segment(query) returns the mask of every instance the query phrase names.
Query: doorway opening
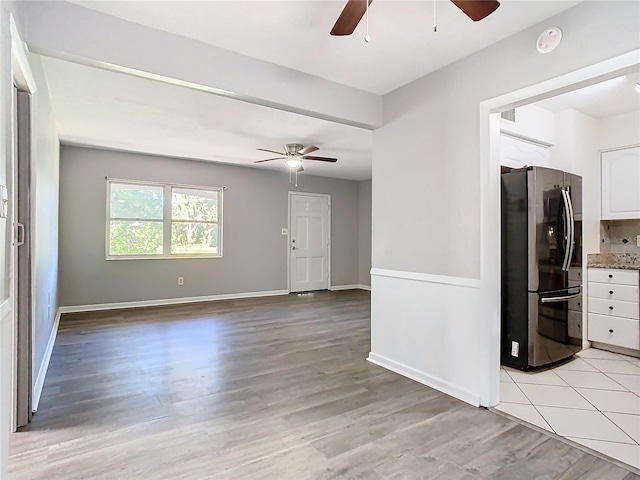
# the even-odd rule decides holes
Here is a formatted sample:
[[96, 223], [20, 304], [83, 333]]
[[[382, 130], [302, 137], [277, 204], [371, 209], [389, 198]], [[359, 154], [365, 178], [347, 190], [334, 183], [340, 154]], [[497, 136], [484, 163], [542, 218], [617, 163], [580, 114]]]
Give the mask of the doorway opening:
[[287, 259], [288, 275], [288, 289], [291, 293], [330, 289], [331, 241], [331, 195], [296, 192], [289, 192], [288, 251]]
[[[497, 408], [508, 414], [638, 468], [640, 456], [640, 439], [634, 437], [632, 424], [640, 419], [640, 412], [608, 412], [603, 397], [609, 395], [603, 385], [596, 387], [597, 376], [612, 388], [610, 396], [637, 402], [637, 393], [618, 382], [608, 383], [616, 373], [602, 371], [599, 367], [611, 370], [611, 365], [629, 370], [640, 368], [632, 358], [595, 350], [580, 353], [574, 359], [562, 364], [557, 371], [544, 368], [532, 375], [520, 371], [501, 368], [501, 172], [505, 169], [535, 165], [580, 175], [583, 180], [583, 237], [580, 268], [570, 273], [583, 288], [582, 297], [567, 302], [566, 309], [570, 315], [565, 326], [571, 327], [573, 336], [582, 340], [581, 348], [592, 346], [588, 332], [588, 305], [587, 255], [601, 251], [600, 154], [604, 151], [632, 146], [639, 141], [623, 142], [618, 145], [602, 143], [603, 136], [597, 134], [598, 124], [620, 121], [612, 118], [629, 112], [605, 111], [616, 103], [612, 99], [591, 107], [596, 110], [584, 111], [579, 103], [585, 92], [611, 93], [610, 87], [629, 85], [633, 95], [639, 95], [634, 89], [634, 83], [640, 79], [639, 51], [635, 51], [578, 71], [481, 103], [482, 218], [481, 223], [481, 284], [485, 331], [484, 340], [489, 377], [483, 395], [483, 405]], [[536, 121], [533, 127], [548, 127], [555, 119], [554, 138], [543, 131], [518, 131], [518, 114], [522, 117], [534, 114], [553, 121]], [[500, 113], [509, 111], [515, 118], [504, 118]], [[608, 438], [595, 438], [598, 431]]]

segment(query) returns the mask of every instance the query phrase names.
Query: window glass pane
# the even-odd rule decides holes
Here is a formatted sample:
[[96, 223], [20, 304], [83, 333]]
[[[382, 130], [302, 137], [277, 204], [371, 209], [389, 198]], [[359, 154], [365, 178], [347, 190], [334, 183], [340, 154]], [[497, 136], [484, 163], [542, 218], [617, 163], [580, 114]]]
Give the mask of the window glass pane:
[[161, 255], [163, 252], [163, 223], [154, 221], [112, 221], [110, 223], [110, 231], [109, 254], [114, 256], [121, 255]]
[[163, 187], [159, 186], [138, 185], [122, 184], [112, 183], [110, 195], [110, 212], [111, 218], [126, 218], [157, 219], [161, 220], [163, 217]]
[[207, 191], [194, 189], [172, 188], [172, 220], [179, 220], [204, 221], [218, 222], [218, 191]]
[[171, 241], [171, 254], [196, 254], [219, 255], [218, 240], [218, 225], [216, 224], [189, 222], [172, 222]]

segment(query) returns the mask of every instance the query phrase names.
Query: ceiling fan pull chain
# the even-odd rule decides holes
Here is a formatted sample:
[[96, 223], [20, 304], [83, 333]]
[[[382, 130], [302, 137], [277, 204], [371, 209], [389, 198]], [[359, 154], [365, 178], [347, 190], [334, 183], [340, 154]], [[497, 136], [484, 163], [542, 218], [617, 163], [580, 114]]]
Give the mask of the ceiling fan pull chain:
[[437, 0], [434, 0], [433, 11], [433, 15], [434, 21], [433, 30], [435, 34], [437, 31], [437, 10], [436, 6], [437, 4]]
[[297, 182], [298, 176], [298, 171], [296, 168], [295, 175], [295, 185], [297, 188], [298, 184], [298, 180]]
[[365, 42], [369, 43], [371, 39], [369, 35], [369, 0], [365, 0], [366, 4], [366, 34], [364, 38]]
[[293, 169], [289, 168], [289, 183], [293, 182], [292, 181], [292, 174], [291, 170]]

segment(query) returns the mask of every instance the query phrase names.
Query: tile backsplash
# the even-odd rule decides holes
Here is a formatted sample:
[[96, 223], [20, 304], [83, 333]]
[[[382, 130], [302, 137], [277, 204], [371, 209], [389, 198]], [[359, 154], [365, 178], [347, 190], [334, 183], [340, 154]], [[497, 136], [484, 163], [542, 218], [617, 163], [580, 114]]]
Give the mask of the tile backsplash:
[[640, 247], [637, 246], [637, 236], [640, 235], [640, 220], [608, 220], [600, 222], [600, 253], [640, 253]]

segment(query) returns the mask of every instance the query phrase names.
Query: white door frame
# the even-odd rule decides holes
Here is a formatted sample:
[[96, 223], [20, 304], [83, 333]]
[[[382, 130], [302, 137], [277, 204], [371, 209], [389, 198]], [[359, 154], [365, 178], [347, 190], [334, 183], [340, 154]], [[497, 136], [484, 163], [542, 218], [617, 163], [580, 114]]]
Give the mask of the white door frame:
[[479, 339], [481, 356], [479, 360], [483, 374], [480, 387], [480, 405], [487, 407], [498, 405], [500, 398], [499, 379], [500, 361], [501, 295], [500, 200], [500, 157], [499, 146], [500, 124], [500, 112], [592, 85], [636, 70], [640, 64], [640, 50], [636, 50], [525, 88], [480, 102], [480, 171], [481, 179], [480, 210], [481, 214], [480, 225], [480, 307], [481, 335]]
[[332, 273], [331, 258], [331, 194], [323, 194], [294, 191], [288, 191], [287, 230], [287, 289], [290, 294], [291, 292], [291, 269], [291, 218], [292, 196], [297, 195], [313, 196], [327, 198], [328, 204], [328, 245], [327, 249], [328, 259], [328, 281], [327, 286], [328, 290], [331, 290], [331, 277]]

